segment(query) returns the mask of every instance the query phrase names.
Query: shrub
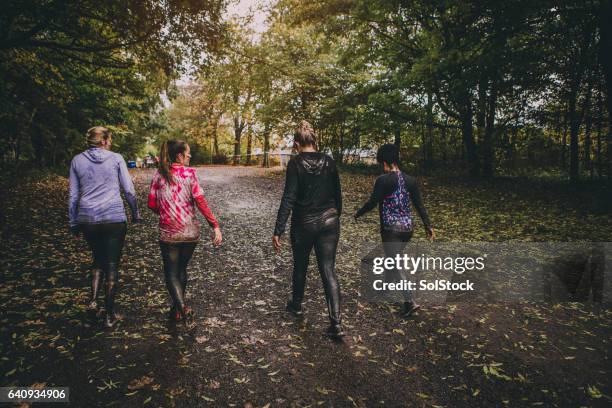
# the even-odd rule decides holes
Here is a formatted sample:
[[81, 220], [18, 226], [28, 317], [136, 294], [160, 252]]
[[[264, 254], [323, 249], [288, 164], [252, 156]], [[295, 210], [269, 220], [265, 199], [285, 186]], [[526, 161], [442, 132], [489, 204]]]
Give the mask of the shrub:
[[216, 155], [213, 155], [212, 160], [213, 164], [227, 164], [228, 162], [228, 158], [224, 153], [220, 153]]

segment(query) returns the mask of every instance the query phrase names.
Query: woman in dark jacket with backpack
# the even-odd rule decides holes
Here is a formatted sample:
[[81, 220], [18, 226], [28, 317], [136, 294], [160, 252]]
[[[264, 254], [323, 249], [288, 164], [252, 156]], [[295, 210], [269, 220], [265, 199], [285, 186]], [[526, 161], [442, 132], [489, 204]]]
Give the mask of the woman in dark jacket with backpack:
[[[384, 174], [378, 177], [375, 183], [373, 191], [368, 201], [355, 213], [354, 218], [356, 219], [378, 206], [380, 219], [380, 230], [385, 256], [393, 258], [402, 252], [412, 237], [414, 228], [414, 223], [411, 205], [415, 207], [425, 227], [427, 239], [433, 241], [435, 237], [434, 229], [422, 201], [420, 192], [415, 178], [408, 175], [399, 169], [399, 150], [395, 144], [385, 144], [380, 147], [377, 153], [377, 161], [382, 167]], [[404, 300], [402, 315], [407, 318], [420, 307], [413, 301], [410, 291], [404, 291]], [[403, 272], [395, 270], [404, 280]]]
[[299, 153], [288, 162], [285, 187], [278, 214], [273, 239], [274, 249], [281, 251], [280, 237], [283, 233], [290, 213], [292, 217], [290, 236], [294, 261], [292, 284], [292, 298], [287, 304], [287, 310], [297, 316], [303, 315], [302, 303], [310, 254], [314, 246], [319, 271], [323, 284], [331, 323], [327, 333], [331, 338], [340, 339], [344, 334], [341, 324], [340, 301], [340, 289], [335, 270], [335, 261], [340, 229], [339, 219], [342, 209], [342, 197], [338, 171], [332, 158], [316, 150], [316, 138], [312, 128], [308, 122], [302, 121], [294, 133], [294, 145]]

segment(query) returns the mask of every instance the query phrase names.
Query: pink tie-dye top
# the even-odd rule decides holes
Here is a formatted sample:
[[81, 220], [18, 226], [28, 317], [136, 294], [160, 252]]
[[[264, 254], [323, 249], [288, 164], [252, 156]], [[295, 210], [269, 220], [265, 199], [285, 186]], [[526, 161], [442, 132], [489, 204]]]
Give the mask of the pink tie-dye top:
[[160, 240], [166, 242], [190, 242], [199, 240], [200, 230], [200, 224], [196, 215], [196, 205], [211, 227], [215, 228], [219, 225], [208, 205], [198, 181], [195, 169], [177, 164], [172, 164], [170, 169], [173, 181], [170, 185], [158, 171], [153, 177], [148, 198], [148, 207], [160, 215], [159, 226]]

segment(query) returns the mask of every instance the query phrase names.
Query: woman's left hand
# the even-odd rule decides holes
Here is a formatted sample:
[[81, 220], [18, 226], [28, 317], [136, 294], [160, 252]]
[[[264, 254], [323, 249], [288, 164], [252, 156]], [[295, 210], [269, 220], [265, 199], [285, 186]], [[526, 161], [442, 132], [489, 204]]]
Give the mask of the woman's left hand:
[[68, 229], [70, 229], [70, 233], [76, 238], [79, 238], [80, 232], [80, 227], [77, 225], [73, 226], [72, 226]]
[[222, 235], [221, 231], [219, 227], [216, 227], [214, 230], [213, 245], [218, 246], [222, 243]]

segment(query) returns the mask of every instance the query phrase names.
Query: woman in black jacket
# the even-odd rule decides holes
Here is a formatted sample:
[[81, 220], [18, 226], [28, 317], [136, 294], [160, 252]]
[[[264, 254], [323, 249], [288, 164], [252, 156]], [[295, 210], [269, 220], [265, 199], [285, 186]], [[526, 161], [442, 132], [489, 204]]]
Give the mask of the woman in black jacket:
[[340, 228], [339, 218], [342, 210], [342, 197], [338, 171], [332, 158], [323, 153], [316, 151], [316, 138], [312, 128], [308, 122], [302, 121], [294, 133], [294, 145], [299, 153], [288, 162], [285, 187], [278, 214], [273, 239], [274, 248], [279, 252], [281, 247], [280, 238], [284, 231], [290, 212], [293, 212], [290, 233], [294, 262], [292, 284], [292, 298], [287, 304], [287, 310], [297, 316], [304, 314], [301, 305], [305, 288], [306, 276], [310, 253], [314, 247], [318, 265], [324, 288], [331, 323], [327, 333], [330, 337], [338, 339], [345, 335], [341, 325], [340, 300], [340, 288], [335, 272], [335, 260]]
[[[413, 204], [425, 227], [427, 239], [433, 241], [436, 236], [427, 212], [423, 204], [418, 186], [415, 178], [408, 175], [399, 169], [399, 150], [395, 144], [385, 144], [380, 147], [377, 153], [377, 161], [382, 167], [384, 174], [378, 177], [375, 183], [373, 191], [368, 201], [355, 213], [354, 218], [356, 219], [378, 206], [380, 219], [380, 229], [384, 252], [386, 257], [393, 258], [402, 252], [413, 235], [414, 223], [411, 207]], [[404, 291], [404, 300], [402, 315], [408, 317], [421, 307], [412, 300], [411, 291]], [[402, 279], [407, 279], [403, 275], [403, 271], [395, 270], [395, 274]]]

